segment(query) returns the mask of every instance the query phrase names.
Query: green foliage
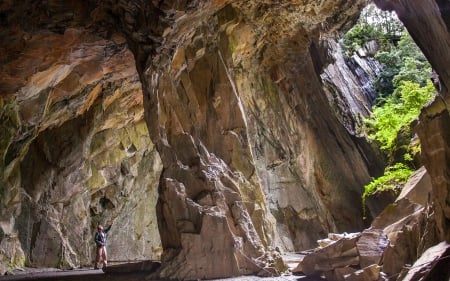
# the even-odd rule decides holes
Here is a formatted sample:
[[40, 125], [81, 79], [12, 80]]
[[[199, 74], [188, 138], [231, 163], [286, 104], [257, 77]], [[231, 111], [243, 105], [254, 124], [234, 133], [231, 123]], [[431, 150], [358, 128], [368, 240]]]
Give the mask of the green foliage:
[[363, 206], [365, 206], [365, 202], [367, 197], [381, 191], [390, 190], [394, 192], [394, 193], [398, 193], [400, 189], [407, 181], [410, 176], [413, 172], [413, 170], [404, 164], [400, 163], [396, 163], [395, 165], [387, 167], [384, 172], [384, 175], [371, 181], [371, 182], [364, 187], [364, 192], [362, 196]]
[[399, 40], [397, 46], [393, 45], [386, 49], [380, 51], [375, 55], [375, 59], [384, 65], [383, 71], [376, 82], [380, 97], [386, 97], [393, 93], [395, 89], [401, 85], [402, 81], [410, 81], [418, 83], [423, 86], [428, 82], [431, 71], [431, 67], [423, 54], [407, 32], [404, 31]]
[[372, 181], [364, 187], [364, 192], [363, 197], [366, 197], [380, 191], [391, 190], [395, 192], [396, 190], [406, 183], [410, 175], [412, 174], [413, 170], [404, 164], [400, 163], [396, 163], [395, 165], [386, 167], [385, 171], [383, 176], [377, 178]]
[[435, 90], [430, 80], [431, 68], [421, 51], [398, 19], [393, 13], [380, 11], [372, 3], [362, 13], [356, 25], [344, 35], [342, 42], [343, 49], [347, 55], [351, 55], [361, 48], [367, 47], [369, 42], [376, 41], [377, 51], [369, 53], [374, 59], [383, 65], [383, 70], [374, 81], [378, 92], [378, 97], [373, 107], [371, 116], [364, 120], [364, 128], [369, 138], [379, 145], [388, 157], [389, 167], [385, 169], [384, 175], [371, 181], [365, 188], [363, 196], [363, 207], [367, 196], [383, 190], [395, 190], [405, 183], [413, 170], [404, 163], [408, 163], [413, 166], [415, 155], [420, 152], [419, 141], [413, 142], [410, 124], [419, 114], [422, 107], [434, 96]]
[[367, 43], [373, 40], [376, 40], [382, 37], [382, 33], [378, 30], [372, 25], [366, 23], [362, 23], [356, 25], [346, 33], [344, 37], [342, 42], [345, 50], [346, 50], [347, 54], [351, 54], [361, 48]]
[[365, 44], [371, 41], [376, 41], [378, 45], [381, 49], [388, 48], [400, 36], [404, 29], [403, 26], [394, 13], [380, 10], [373, 4], [369, 4], [362, 12], [357, 24], [344, 35], [342, 42], [345, 51], [347, 55], [351, 55], [352, 53], [365, 46]]
[[423, 88], [418, 83], [407, 81], [402, 81], [400, 86], [395, 90], [393, 95], [385, 99], [383, 104], [380, 106], [374, 106], [371, 117], [365, 120], [366, 127], [369, 139], [375, 140], [381, 145], [381, 149], [388, 151], [393, 149], [394, 142], [400, 130], [405, 127], [409, 127], [409, 124], [415, 119], [416, 119], [423, 105], [429, 101], [434, 95], [435, 90], [430, 80]]

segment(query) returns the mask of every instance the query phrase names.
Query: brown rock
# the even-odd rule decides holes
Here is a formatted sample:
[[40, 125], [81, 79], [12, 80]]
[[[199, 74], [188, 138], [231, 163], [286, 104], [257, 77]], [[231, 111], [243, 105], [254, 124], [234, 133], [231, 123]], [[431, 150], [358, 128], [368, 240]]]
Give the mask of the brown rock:
[[450, 244], [444, 241], [438, 244], [427, 249], [415, 262], [410, 268], [407, 272], [406, 275], [400, 276], [398, 280], [409, 281], [417, 281], [448, 280], [450, 277], [450, 270], [449, 272], [450, 264], [449, 258], [450, 254]]
[[402, 200], [400, 199], [406, 198], [410, 201], [421, 205], [426, 206], [430, 197], [430, 194], [432, 189], [432, 185], [430, 177], [427, 171], [423, 165], [422, 167], [415, 171], [410, 177], [407, 182], [403, 187], [401, 191], [396, 200], [397, 201]]
[[328, 271], [324, 273], [325, 279], [328, 281], [343, 281], [345, 280], [345, 276], [353, 273], [357, 270], [355, 269], [347, 266], [347, 267], [336, 268], [332, 271]]
[[360, 259], [360, 267], [363, 268], [370, 266], [374, 264], [379, 265], [385, 249], [388, 246], [389, 242], [386, 235], [383, 232], [383, 230], [377, 229], [365, 229], [361, 234], [361, 236], [356, 243]]
[[299, 265], [303, 273], [307, 275], [320, 275], [321, 272], [331, 271], [337, 268], [353, 265], [358, 265], [360, 261], [357, 250], [356, 243], [361, 235], [354, 235], [349, 238], [342, 238], [322, 248], [316, 249], [313, 253], [306, 255]]
[[383, 280], [380, 273], [381, 273], [381, 267], [375, 264], [369, 266], [350, 274], [345, 276], [344, 280], [347, 281], [376, 281]]
[[[0, 178], [0, 185], [7, 187], [0, 196], [1, 221], [0, 250], [5, 253], [0, 262], [7, 267], [33, 266], [70, 268], [91, 265], [94, 256], [92, 237], [97, 224], [114, 220], [115, 224], [109, 236], [109, 258], [115, 260], [159, 258], [160, 241], [155, 218], [156, 186], [161, 168], [161, 163], [148, 136], [148, 131], [143, 120], [142, 91], [132, 54], [124, 43], [112, 47], [113, 43], [82, 28], [67, 28], [64, 32], [58, 33], [37, 29], [33, 30], [19, 48], [20, 55], [3, 57], [2, 66], [0, 106], [9, 110], [2, 111], [2, 116], [8, 116], [8, 122], [0, 122], [1, 128], [6, 128], [0, 142], [1, 167], [3, 172]], [[24, 31], [17, 26], [9, 36], [14, 39]], [[14, 48], [13, 39], [4, 43], [1, 47]]]

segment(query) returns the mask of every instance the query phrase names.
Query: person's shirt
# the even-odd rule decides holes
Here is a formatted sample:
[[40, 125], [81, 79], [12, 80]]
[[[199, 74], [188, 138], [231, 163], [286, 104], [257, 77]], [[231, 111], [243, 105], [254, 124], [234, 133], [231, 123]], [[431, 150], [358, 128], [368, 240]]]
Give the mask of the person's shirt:
[[97, 231], [95, 235], [95, 242], [98, 247], [103, 246], [105, 246], [107, 241], [106, 237], [106, 233], [111, 229], [111, 225], [105, 229], [103, 230], [105, 231]]

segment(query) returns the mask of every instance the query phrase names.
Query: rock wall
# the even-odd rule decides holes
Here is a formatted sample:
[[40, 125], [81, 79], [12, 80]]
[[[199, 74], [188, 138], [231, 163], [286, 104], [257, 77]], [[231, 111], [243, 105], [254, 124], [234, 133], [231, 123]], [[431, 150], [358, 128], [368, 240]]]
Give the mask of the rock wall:
[[[8, 55], [2, 63], [2, 97], [2, 125], [8, 133], [1, 141], [4, 176], [2, 180], [2, 248], [12, 250], [3, 256], [13, 264], [19, 255], [38, 266], [71, 266], [90, 262], [89, 242], [96, 223], [115, 221], [110, 240], [111, 259], [153, 257], [159, 241], [154, 222], [155, 186], [159, 180], [156, 212], [163, 250], [161, 276], [182, 279], [213, 278], [254, 273], [275, 275], [284, 268], [272, 251], [275, 246], [291, 251], [309, 248], [328, 232], [361, 230], [363, 226], [361, 200], [362, 186], [382, 170], [380, 161], [365, 140], [356, 134], [357, 120], [351, 119], [354, 113], [366, 114], [370, 98], [363, 92], [355, 99], [351, 90], [338, 91], [343, 81], [331, 76], [344, 65], [332, 46], [336, 32], [349, 26], [367, 1], [284, 1], [273, 3], [254, 1], [68, 1], [55, 0], [43, 3], [9, 2], [0, 7], [7, 27], [1, 33], [14, 39], [3, 47]], [[146, 137], [138, 78], [142, 82], [145, 119], [153, 144]], [[28, 13], [26, 21], [20, 17]], [[48, 252], [48, 258], [39, 258]]]
[[[373, 152], [339, 122], [323, 90], [320, 75], [328, 59], [321, 54], [325, 51], [323, 37], [331, 34], [355, 16], [363, 5], [362, 1], [326, 1], [319, 4], [312, 1], [301, 4], [295, 1], [267, 4], [250, 1], [210, 1], [183, 6], [177, 2], [165, 1], [161, 6], [133, 3], [113, 10], [117, 14], [125, 33], [138, 60], [144, 63], [139, 67], [143, 83], [147, 121], [151, 137], [160, 152], [164, 167], [159, 190], [158, 217], [164, 252], [161, 276], [179, 278], [217, 277], [251, 273], [260, 271], [247, 261], [262, 255], [267, 246], [281, 245], [288, 250], [309, 248], [317, 238], [332, 230], [353, 230], [362, 228], [361, 207], [360, 203], [361, 187], [368, 181], [373, 170]], [[141, 19], [147, 14], [166, 16], [158, 29]], [[277, 232], [273, 231], [271, 213], [277, 221]], [[207, 246], [197, 249], [196, 241], [201, 241]], [[207, 261], [217, 261], [216, 269]], [[211, 229], [221, 229], [219, 235]], [[217, 240], [226, 242], [217, 246]]]
[[[35, 26], [30, 28], [15, 20], [9, 20], [9, 29], [0, 29], [3, 41], [0, 85], [1, 90], [0, 103], [1, 107], [0, 124], [2, 135], [0, 143], [1, 166], [0, 187], [0, 257], [2, 273], [10, 267], [26, 266], [69, 268], [92, 264], [94, 247], [93, 235], [98, 223], [105, 224], [115, 222], [109, 236], [109, 255], [111, 260], [121, 260], [159, 258], [160, 240], [155, 218], [156, 190], [162, 166], [159, 156], [148, 136], [148, 132], [144, 119], [142, 92], [132, 53], [128, 49], [124, 38], [116, 33], [106, 39], [80, 27], [66, 28], [61, 32]], [[16, 9], [6, 10], [12, 18]]]
[[449, 33], [450, 23], [450, 5], [447, 1], [429, 0], [421, 1], [417, 0], [409, 1], [394, 1], [376, 0], [377, 5], [384, 9], [395, 10], [402, 21], [435, 70], [438, 76], [436, 86], [439, 94], [433, 103], [425, 107], [422, 111], [419, 119], [418, 132], [420, 138], [424, 163], [431, 178], [433, 186], [432, 199], [435, 210], [436, 228], [440, 241], [450, 240], [450, 177], [449, 173], [450, 161], [450, 132], [449, 128], [450, 80], [450, 73], [448, 67], [450, 60], [450, 37]]

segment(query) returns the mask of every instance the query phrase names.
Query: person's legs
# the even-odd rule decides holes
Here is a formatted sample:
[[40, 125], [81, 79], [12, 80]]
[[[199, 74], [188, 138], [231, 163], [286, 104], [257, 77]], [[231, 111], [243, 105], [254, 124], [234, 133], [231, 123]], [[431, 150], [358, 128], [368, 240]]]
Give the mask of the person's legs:
[[96, 256], [94, 269], [98, 269], [98, 264], [102, 255], [102, 248], [104, 247], [97, 247], [96, 250]]
[[103, 264], [103, 268], [106, 268], [107, 266], [107, 255], [106, 246], [103, 246], [102, 249], [102, 256]]

